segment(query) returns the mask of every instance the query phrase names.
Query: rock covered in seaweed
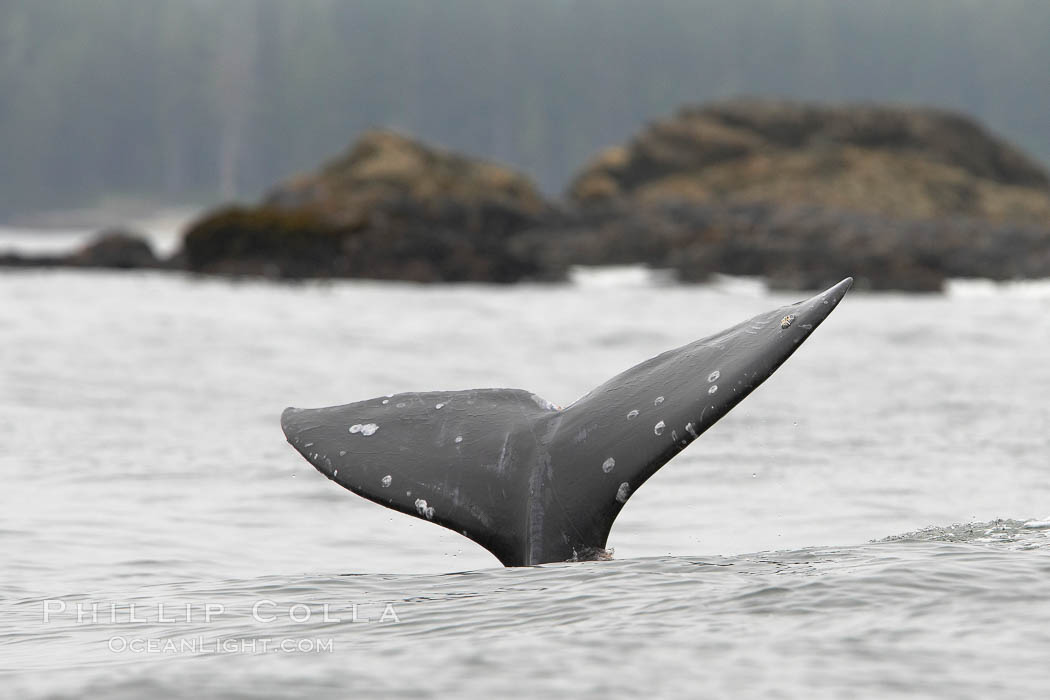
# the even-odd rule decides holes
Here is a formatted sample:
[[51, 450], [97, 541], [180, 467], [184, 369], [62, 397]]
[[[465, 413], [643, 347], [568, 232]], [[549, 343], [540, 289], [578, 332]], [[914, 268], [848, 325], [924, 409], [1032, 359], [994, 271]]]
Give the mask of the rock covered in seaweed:
[[116, 269], [158, 268], [167, 266], [167, 262], [159, 260], [144, 237], [132, 232], [120, 229], [112, 229], [101, 232], [85, 245], [69, 254], [49, 255], [24, 255], [16, 253], [0, 253], [0, 267], [90, 267]]
[[159, 267], [161, 263], [146, 240], [138, 234], [120, 229], [105, 230], [82, 248], [68, 257], [68, 263], [75, 266], [94, 267], [117, 269], [126, 269]]
[[468, 210], [494, 206], [513, 210], [530, 215], [538, 215], [548, 207], [543, 197], [527, 177], [511, 169], [431, 146], [393, 131], [374, 130], [364, 133], [344, 155], [322, 166], [318, 171], [294, 177], [277, 187], [266, 196], [264, 204], [280, 208], [308, 208], [337, 223], [354, 225], [366, 220], [376, 207], [389, 202], [410, 201], [422, 210], [440, 217], [442, 209], [452, 205]]
[[674, 117], [653, 123], [625, 145], [608, 148], [583, 170], [571, 185], [569, 198], [582, 205], [626, 200], [636, 204], [677, 201], [709, 203], [771, 202], [789, 205], [805, 204], [912, 219], [963, 216], [993, 220], [1044, 224], [1050, 217], [1050, 177], [1038, 164], [964, 115], [941, 110], [870, 104], [826, 105], [778, 100], [740, 99], [681, 109]]
[[194, 224], [184, 237], [187, 266], [196, 271], [246, 273], [285, 277], [341, 276], [433, 282], [466, 281], [511, 282], [543, 275], [533, 261], [515, 255], [505, 239], [517, 232], [537, 225], [551, 210], [529, 179], [507, 168], [438, 149], [393, 132], [375, 131], [366, 133], [344, 156], [327, 164], [316, 172], [296, 177], [274, 189], [260, 206], [221, 208]]

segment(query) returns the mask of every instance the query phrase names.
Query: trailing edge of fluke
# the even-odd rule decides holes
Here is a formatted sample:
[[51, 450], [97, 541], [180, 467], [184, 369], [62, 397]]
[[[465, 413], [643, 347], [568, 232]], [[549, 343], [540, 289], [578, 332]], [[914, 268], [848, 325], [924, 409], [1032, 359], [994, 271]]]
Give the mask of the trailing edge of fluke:
[[457, 531], [491, 551], [506, 567], [603, 557], [610, 527], [628, 499], [646, 480], [771, 375], [835, 308], [853, 282], [851, 277], [807, 300], [759, 315], [726, 330], [654, 357], [617, 375], [563, 410], [526, 390], [496, 389], [397, 394], [322, 409], [285, 409], [281, 422], [288, 441], [322, 474], [355, 493], [383, 505]]

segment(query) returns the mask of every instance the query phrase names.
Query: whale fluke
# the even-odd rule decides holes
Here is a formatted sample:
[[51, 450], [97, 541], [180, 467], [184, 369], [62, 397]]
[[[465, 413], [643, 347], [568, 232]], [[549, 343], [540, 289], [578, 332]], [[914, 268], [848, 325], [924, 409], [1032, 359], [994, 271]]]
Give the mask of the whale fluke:
[[506, 567], [602, 557], [612, 524], [627, 500], [646, 480], [771, 375], [834, 309], [853, 282], [850, 278], [803, 302], [765, 313], [719, 333], [656, 356], [617, 375], [563, 410], [529, 392], [510, 388], [399, 394], [329, 408], [284, 410], [281, 423], [288, 440], [318, 471], [355, 493], [383, 505], [455, 530], [491, 551]]

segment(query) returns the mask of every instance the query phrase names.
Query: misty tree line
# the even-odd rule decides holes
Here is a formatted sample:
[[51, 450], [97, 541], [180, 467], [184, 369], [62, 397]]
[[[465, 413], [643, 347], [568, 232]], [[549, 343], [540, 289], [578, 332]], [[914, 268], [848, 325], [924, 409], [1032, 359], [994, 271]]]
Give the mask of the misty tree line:
[[1050, 160], [1050, 2], [958, 0], [840, 2], [836, 0], [529, 0], [0, 0], [0, 215], [86, 204], [101, 196], [119, 194], [173, 201], [204, 201], [255, 196], [278, 180], [334, 156], [367, 126], [393, 126], [440, 144], [523, 168], [552, 194], [563, 189], [574, 172], [602, 147], [625, 140], [646, 121], [668, 114], [683, 103], [744, 94], [847, 100], [870, 99], [940, 105], [970, 112], [1045, 161]]

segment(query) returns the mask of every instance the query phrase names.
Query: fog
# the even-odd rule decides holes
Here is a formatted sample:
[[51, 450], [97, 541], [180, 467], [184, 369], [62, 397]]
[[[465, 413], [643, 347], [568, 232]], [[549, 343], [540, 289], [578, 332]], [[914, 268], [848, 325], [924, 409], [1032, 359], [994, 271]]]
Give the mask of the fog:
[[334, 156], [370, 125], [392, 126], [441, 145], [522, 168], [549, 194], [560, 193], [577, 170], [602, 147], [625, 140], [645, 123], [688, 103], [741, 94], [833, 100], [875, 100], [943, 106], [968, 112], [1044, 161], [1050, 160], [1049, 4], [936, 0], [920, 3], [801, 0], [722, 2], [709, 1], [537, 0], [527, 3], [504, 0], [302, 0], [95, 0], [89, 3], [4, 0], [0, 10], [0, 221], [39, 211], [91, 206], [114, 199], [199, 204], [256, 197], [279, 180]]

